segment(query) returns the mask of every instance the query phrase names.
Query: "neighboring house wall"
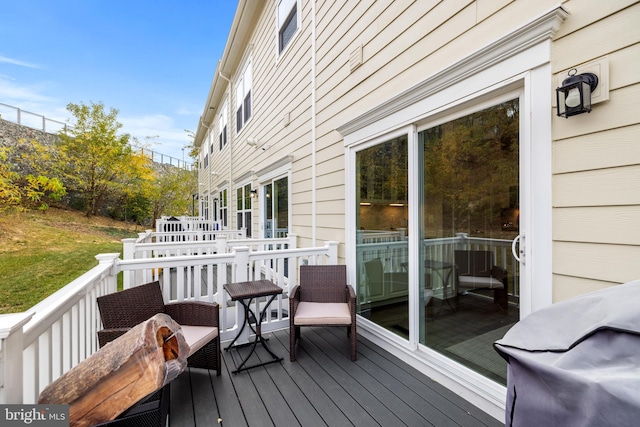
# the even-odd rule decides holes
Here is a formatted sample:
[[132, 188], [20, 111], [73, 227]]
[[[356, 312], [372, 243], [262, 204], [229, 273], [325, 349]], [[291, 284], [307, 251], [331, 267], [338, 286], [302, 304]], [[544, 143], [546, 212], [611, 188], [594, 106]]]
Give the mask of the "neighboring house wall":
[[636, 279], [640, 276], [640, 201], [640, 115], [637, 102], [640, 92], [640, 3], [633, 1], [600, 2], [572, 0], [563, 4], [570, 15], [560, 28], [554, 41], [552, 70], [560, 82], [567, 70], [606, 56], [609, 61], [609, 100], [595, 105], [592, 112], [567, 119], [556, 117], [553, 122], [553, 243], [554, 302], [583, 293]]

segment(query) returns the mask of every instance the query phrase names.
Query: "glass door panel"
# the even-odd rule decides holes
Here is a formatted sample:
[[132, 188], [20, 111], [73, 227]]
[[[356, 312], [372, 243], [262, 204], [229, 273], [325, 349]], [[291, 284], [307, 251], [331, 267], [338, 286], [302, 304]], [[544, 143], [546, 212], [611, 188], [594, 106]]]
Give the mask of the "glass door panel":
[[289, 214], [288, 191], [288, 178], [286, 177], [274, 181], [274, 202], [273, 200], [275, 233], [274, 237], [279, 238], [288, 236], [288, 218]]
[[357, 207], [357, 271], [358, 313], [363, 316], [399, 335], [408, 338], [409, 330], [408, 305], [408, 236], [407, 232], [409, 207], [407, 198], [408, 178], [407, 136], [405, 135], [356, 153]]
[[420, 177], [423, 186], [420, 214], [420, 258], [423, 264], [420, 273], [420, 294], [424, 296], [424, 313], [420, 319], [420, 342], [450, 358], [500, 383], [506, 384], [506, 362], [493, 350], [492, 343], [501, 337], [519, 318], [518, 299], [518, 265], [511, 253], [511, 244], [519, 231], [519, 100], [515, 99], [419, 132], [418, 144], [423, 156]]
[[274, 238], [273, 231], [273, 184], [269, 183], [263, 187], [264, 213], [264, 238]]
[[287, 237], [289, 231], [288, 227], [289, 215], [289, 205], [288, 196], [289, 192], [288, 183], [288, 177], [285, 177], [271, 181], [267, 184], [263, 185], [264, 215], [264, 238], [274, 238]]

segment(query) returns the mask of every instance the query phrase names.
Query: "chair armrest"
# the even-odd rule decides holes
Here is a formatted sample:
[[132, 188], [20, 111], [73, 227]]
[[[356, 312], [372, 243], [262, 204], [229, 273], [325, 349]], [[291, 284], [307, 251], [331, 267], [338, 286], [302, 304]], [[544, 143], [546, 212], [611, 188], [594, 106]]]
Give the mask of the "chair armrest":
[[300, 301], [300, 292], [299, 285], [296, 285], [292, 290], [289, 296], [289, 300], [290, 310], [289, 317], [292, 319], [297, 309], [298, 304]]
[[101, 348], [108, 343], [114, 340], [123, 335], [131, 329], [129, 328], [115, 328], [111, 329], [104, 329], [97, 332], [99, 347]]
[[491, 276], [499, 280], [502, 280], [507, 277], [507, 271], [501, 267], [497, 266], [493, 266], [491, 269]]
[[217, 303], [212, 303], [197, 301], [180, 302], [170, 303], [165, 305], [165, 313], [170, 316], [179, 324], [194, 326], [208, 326], [219, 327], [219, 307]]
[[353, 287], [349, 285], [346, 285], [347, 302], [350, 308], [351, 315], [353, 320], [355, 321], [356, 309], [356, 301], [357, 299]]

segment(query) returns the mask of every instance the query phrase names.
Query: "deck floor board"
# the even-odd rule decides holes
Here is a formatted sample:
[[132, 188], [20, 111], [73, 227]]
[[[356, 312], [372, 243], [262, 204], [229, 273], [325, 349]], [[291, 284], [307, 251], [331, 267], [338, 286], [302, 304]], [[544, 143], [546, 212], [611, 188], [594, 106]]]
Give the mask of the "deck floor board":
[[[190, 367], [171, 384], [170, 427], [220, 425], [229, 427], [238, 426], [313, 426], [461, 426], [500, 426], [504, 425], [452, 392], [364, 338], [358, 336], [358, 361], [351, 363], [345, 330], [338, 328], [304, 328], [297, 349], [297, 362], [289, 362], [289, 331], [279, 331], [269, 334], [269, 345], [274, 352], [284, 358], [282, 362], [265, 365], [235, 374], [231, 373], [239, 362], [239, 353], [248, 349], [223, 351], [222, 375], [216, 376], [215, 372]], [[252, 360], [267, 360], [267, 353], [260, 349]]]

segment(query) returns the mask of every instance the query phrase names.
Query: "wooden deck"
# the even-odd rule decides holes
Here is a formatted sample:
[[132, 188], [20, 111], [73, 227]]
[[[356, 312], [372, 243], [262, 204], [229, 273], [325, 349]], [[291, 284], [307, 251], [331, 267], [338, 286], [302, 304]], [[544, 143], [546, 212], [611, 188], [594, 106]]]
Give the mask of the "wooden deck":
[[279, 331], [270, 335], [269, 346], [285, 359], [281, 362], [255, 368], [235, 374], [230, 373], [239, 362], [238, 352], [246, 349], [223, 351], [222, 376], [206, 370], [189, 368], [171, 384], [170, 426], [174, 427], [183, 426], [281, 426], [285, 427], [346, 426], [499, 426], [503, 424], [364, 338], [358, 336], [358, 361], [350, 362], [346, 332], [339, 328], [304, 328], [298, 346], [296, 363], [289, 362], [288, 331]]

